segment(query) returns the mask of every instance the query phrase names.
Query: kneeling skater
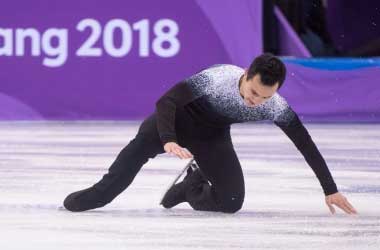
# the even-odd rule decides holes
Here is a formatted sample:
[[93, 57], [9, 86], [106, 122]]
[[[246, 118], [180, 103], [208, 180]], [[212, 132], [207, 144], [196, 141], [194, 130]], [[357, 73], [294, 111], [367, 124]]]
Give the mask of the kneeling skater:
[[194, 158], [201, 171], [189, 169], [183, 181], [173, 186], [164, 197], [162, 204], [165, 208], [171, 208], [182, 202], [188, 202], [194, 210], [234, 213], [241, 209], [245, 194], [244, 180], [241, 166], [231, 141], [230, 126], [234, 123], [268, 120], [272, 121], [288, 136], [302, 154], [320, 182], [325, 195], [325, 201], [331, 212], [335, 213], [334, 204], [350, 215], [357, 212], [343, 195], [339, 193], [325, 161], [305, 128], [296, 114], [282, 97], [277, 92], [285, 80], [286, 68], [280, 59], [270, 54], [264, 54], [255, 58], [247, 71], [237, 66], [224, 64], [212, 66], [176, 84], [157, 101], [155, 112], [145, 119], [140, 126], [137, 134], [119, 154], [103, 178], [89, 188], [72, 193], [64, 201], [65, 208], [71, 211], [78, 212], [101, 207], [109, 203], [129, 186], [140, 169], [149, 159], [166, 152], [176, 155], [181, 158]]

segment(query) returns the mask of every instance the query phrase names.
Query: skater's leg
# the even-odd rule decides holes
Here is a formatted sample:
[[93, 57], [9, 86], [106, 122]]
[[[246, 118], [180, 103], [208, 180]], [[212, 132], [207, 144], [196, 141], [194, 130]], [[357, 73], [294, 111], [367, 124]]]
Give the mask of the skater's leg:
[[161, 146], [144, 135], [137, 134], [137, 135], [119, 154], [107, 172], [99, 182], [94, 185], [95, 188], [103, 193], [106, 202], [110, 202], [130, 185], [141, 168], [150, 158], [154, 158], [157, 154], [162, 153]]
[[110, 202], [118, 195], [130, 185], [134, 178], [141, 168], [150, 158], [154, 158], [157, 154], [164, 153], [164, 150], [157, 132], [155, 116], [153, 115], [145, 120], [140, 127], [136, 136], [119, 154], [109, 169], [108, 173], [104, 175], [101, 180], [90, 188], [70, 194], [64, 201], [64, 205], [68, 210], [75, 211], [83, 211], [103, 206]]
[[[217, 211], [231, 213], [238, 211], [242, 207], [245, 191], [243, 174], [240, 163], [238, 159], [232, 143], [229, 126], [219, 127], [214, 127], [207, 125], [200, 121], [193, 120], [189, 113], [183, 110], [178, 110], [176, 117], [176, 130], [179, 143], [190, 150], [199, 166], [205, 178], [202, 178], [198, 172], [194, 175], [190, 175], [186, 181], [182, 182], [170, 189], [165, 197], [164, 207], [170, 208], [185, 200], [196, 210], [211, 211]], [[209, 181], [213, 185], [209, 185]]]
[[202, 142], [193, 145], [190, 149], [194, 156], [203, 174], [211, 184], [211, 185], [204, 181], [196, 182], [199, 184], [191, 185], [186, 192], [186, 198], [189, 203], [195, 210], [212, 211], [217, 211], [229, 213], [234, 213], [241, 209], [244, 201], [245, 190], [243, 174], [240, 163], [234, 150], [231, 140], [225, 138], [224, 140], [210, 141], [206, 143]]

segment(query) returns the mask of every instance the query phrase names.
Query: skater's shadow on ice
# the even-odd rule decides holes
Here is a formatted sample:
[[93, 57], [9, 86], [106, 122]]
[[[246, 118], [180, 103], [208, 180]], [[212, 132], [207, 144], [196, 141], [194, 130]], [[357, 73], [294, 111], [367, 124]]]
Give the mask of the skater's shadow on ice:
[[[193, 218], [230, 218], [273, 219], [281, 220], [298, 219], [303, 219], [307, 218], [314, 219], [330, 218], [332, 216], [328, 213], [314, 213], [283, 211], [267, 211], [247, 210], [243, 210], [233, 214], [214, 212], [197, 211], [190, 209], [165, 209], [161, 208], [153, 209], [124, 209], [102, 208], [102, 209], [87, 211], [75, 214], [85, 214], [89, 216], [115, 217], [145, 218], [147, 217], [154, 218]], [[379, 220], [380, 216], [368, 214], [359, 214], [360, 219], [374, 219]], [[344, 214], [335, 214], [334, 218], [350, 218], [352, 217]], [[63, 208], [59, 208], [62, 210], [68, 211]]]
[[[169, 209], [171, 210], [161, 208], [153, 209], [121, 209], [105, 208], [100, 209], [81, 212], [81, 214], [85, 214], [89, 216], [93, 215], [94, 216], [111, 217], [115, 217], [146, 218], [144, 217], [157, 218], [171, 217], [175, 218], [177, 217], [186, 218], [201, 218], [214, 217], [212, 218], [221, 217], [228, 217], [232, 216], [228, 214], [209, 212], [199, 211], [195, 211], [191, 209]], [[63, 208], [61, 208], [58, 210], [69, 212]]]
[[[185, 208], [163, 209], [165, 208], [134, 209], [106, 208], [108, 207], [82, 212], [71, 212], [65, 209], [62, 205], [52, 204], [0, 204], [0, 212], [6, 212], [10, 211], [14, 212], [31, 213], [50, 213], [61, 212], [67, 214], [67, 215], [103, 217], [138, 218], [190, 218], [213, 218], [258, 219], [256, 220], [265, 219], [287, 220], [292, 219], [321, 219], [333, 217], [328, 213], [298, 212], [300, 211], [285, 211], [281, 210], [277, 211], [253, 210], [242, 210], [234, 214], [223, 213], [219, 212], [214, 212], [196, 211], [190, 208]], [[342, 213], [332, 216], [335, 218], [349, 218], [353, 219], [358, 218], [362, 220], [380, 220], [380, 215], [376, 214], [366, 214], [362, 213], [355, 216], [350, 216]]]

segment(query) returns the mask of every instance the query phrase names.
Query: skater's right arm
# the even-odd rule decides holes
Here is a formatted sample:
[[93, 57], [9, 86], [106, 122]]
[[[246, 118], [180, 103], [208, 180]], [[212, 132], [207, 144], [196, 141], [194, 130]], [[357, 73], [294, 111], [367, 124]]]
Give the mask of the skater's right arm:
[[156, 111], [157, 127], [160, 138], [164, 147], [165, 152], [173, 155], [177, 155], [180, 159], [192, 158], [193, 156], [187, 149], [183, 148], [177, 144], [177, 139], [175, 129], [175, 115], [177, 107], [182, 107], [187, 104], [196, 99], [186, 82], [180, 82], [167, 91], [156, 103]]
[[182, 107], [196, 99], [192, 92], [192, 91], [186, 82], [180, 82], [167, 91], [156, 103], [156, 111], [157, 127], [159, 135], [163, 145], [169, 142], [177, 143], [177, 139], [175, 129], [175, 115], [177, 107]]

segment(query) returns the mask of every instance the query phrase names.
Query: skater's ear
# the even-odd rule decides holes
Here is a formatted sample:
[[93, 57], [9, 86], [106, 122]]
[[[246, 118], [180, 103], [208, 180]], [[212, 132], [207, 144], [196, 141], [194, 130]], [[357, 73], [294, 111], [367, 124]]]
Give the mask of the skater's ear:
[[250, 69], [246, 68], [244, 70], [244, 79], [247, 80], [248, 72], [248, 70]]

